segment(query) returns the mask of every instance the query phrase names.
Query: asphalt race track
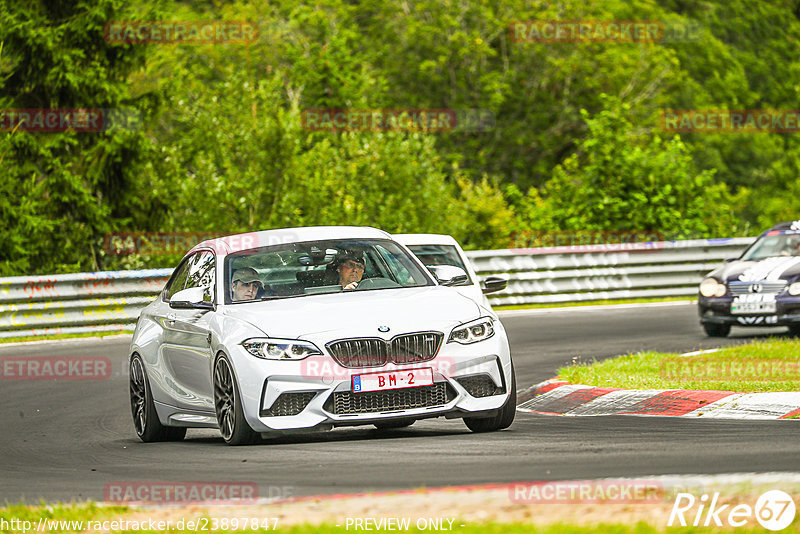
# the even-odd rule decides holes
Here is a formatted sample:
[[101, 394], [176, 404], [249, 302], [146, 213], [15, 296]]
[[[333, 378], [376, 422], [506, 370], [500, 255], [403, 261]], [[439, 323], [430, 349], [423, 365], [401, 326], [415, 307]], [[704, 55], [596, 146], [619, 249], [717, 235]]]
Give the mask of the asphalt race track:
[[[519, 413], [510, 430], [489, 434], [471, 434], [460, 420], [436, 419], [418, 422], [408, 429], [379, 432], [368, 427], [276, 439], [250, 447], [227, 447], [215, 430], [190, 430], [184, 442], [145, 444], [136, 439], [131, 420], [127, 387], [127, 339], [77, 340], [22, 346], [0, 346], [0, 356], [108, 356], [113, 367], [110, 379], [83, 381], [5, 380], [0, 382], [2, 414], [0, 502], [103, 500], [105, 484], [122, 482], [189, 481], [258, 483], [260, 497], [370, 491], [476, 483], [704, 473], [800, 471], [800, 428], [796, 421], [752, 421], [688, 420], [684, 418], [629, 417], [563, 418]], [[747, 341], [784, 330], [735, 329], [729, 339], [707, 339], [698, 324], [694, 304], [615, 309], [580, 309], [502, 315], [509, 334], [520, 390], [554, 375], [557, 367], [576, 358], [601, 358], [647, 349], [681, 352]]]

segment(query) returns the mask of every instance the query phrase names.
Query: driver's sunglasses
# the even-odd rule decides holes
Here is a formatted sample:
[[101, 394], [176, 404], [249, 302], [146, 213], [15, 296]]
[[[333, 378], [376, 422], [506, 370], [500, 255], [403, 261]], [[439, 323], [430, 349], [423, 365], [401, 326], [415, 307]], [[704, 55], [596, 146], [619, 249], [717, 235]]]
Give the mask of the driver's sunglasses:
[[344, 263], [344, 266], [350, 269], [357, 270], [361, 271], [362, 273], [365, 269], [365, 266], [361, 263], [350, 260], [349, 260]]

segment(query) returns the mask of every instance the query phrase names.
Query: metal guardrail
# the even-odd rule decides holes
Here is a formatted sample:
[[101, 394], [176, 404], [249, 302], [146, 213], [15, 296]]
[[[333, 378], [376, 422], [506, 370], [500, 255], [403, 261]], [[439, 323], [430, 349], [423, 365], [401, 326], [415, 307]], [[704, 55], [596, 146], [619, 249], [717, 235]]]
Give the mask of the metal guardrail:
[[607, 299], [684, 296], [696, 295], [701, 278], [727, 258], [738, 257], [755, 238], [736, 238], [600, 245], [485, 251], [471, 251], [466, 253], [478, 274], [484, 277], [493, 274], [506, 276], [509, 280], [507, 290], [488, 296], [493, 306], [504, 305], [542, 303], [560, 303]]
[[[467, 255], [480, 276], [501, 275], [509, 279], [507, 290], [489, 296], [492, 305], [567, 302], [622, 298], [688, 296], [696, 294], [700, 278], [726, 258], [738, 256], [755, 238], [722, 239], [527, 249], [468, 251]], [[49, 334], [131, 330], [141, 309], [153, 299], [163, 287], [172, 271], [168, 268], [134, 271], [118, 271], [23, 277], [0, 278], [0, 338]]]
[[163, 287], [173, 269], [152, 269], [136, 271], [116, 271], [23, 277], [0, 278], [0, 337], [33, 336], [49, 334], [94, 332], [99, 331], [119, 331], [132, 329], [141, 309], [148, 304]]

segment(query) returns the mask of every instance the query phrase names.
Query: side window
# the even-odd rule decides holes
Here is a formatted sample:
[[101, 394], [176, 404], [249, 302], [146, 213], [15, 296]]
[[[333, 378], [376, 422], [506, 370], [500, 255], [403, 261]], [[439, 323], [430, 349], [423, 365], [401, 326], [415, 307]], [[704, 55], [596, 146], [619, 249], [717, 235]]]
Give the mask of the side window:
[[209, 303], [214, 302], [215, 263], [215, 259], [213, 254], [209, 252], [200, 252], [187, 262], [188, 267], [185, 288], [199, 287], [203, 288], [203, 301]]
[[197, 255], [195, 254], [180, 264], [169, 286], [166, 290], [167, 301], [169, 301], [175, 293], [181, 290], [185, 287], [190, 265]]
[[381, 257], [386, 263], [390, 271], [386, 276], [391, 279], [404, 286], [428, 282], [420, 276], [420, 280], [416, 280], [411, 274], [408, 268], [403, 264], [409, 262], [407, 255], [398, 250], [392, 250], [385, 248], [382, 244], [375, 247], [380, 253]]
[[467, 273], [467, 281], [456, 285], [471, 285], [472, 281], [467, 268], [458, 253], [455, 247], [451, 245], [411, 245], [407, 247], [427, 266], [434, 265], [449, 265], [461, 268]]

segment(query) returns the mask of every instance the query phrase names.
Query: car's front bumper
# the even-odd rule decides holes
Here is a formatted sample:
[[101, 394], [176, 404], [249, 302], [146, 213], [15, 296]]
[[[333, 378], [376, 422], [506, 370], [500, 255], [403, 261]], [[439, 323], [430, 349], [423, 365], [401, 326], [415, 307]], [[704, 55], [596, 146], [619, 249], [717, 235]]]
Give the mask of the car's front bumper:
[[698, 295], [698, 311], [701, 323], [708, 324], [743, 326], [791, 326], [800, 325], [800, 296], [780, 295], [776, 297], [776, 313], [763, 313], [731, 314], [731, 305], [734, 299], [730, 296], [718, 297], [705, 297]]
[[[507, 343], [502, 335], [471, 345], [445, 344], [431, 361], [402, 365], [390, 364], [380, 367], [344, 369], [327, 356], [297, 361], [271, 361], [255, 358], [242, 349], [234, 357], [245, 418], [255, 431], [264, 433], [305, 429], [323, 429], [401, 419], [413, 420], [439, 416], [454, 417], [491, 415], [501, 408], [508, 398], [511, 380], [511, 362]], [[434, 386], [407, 388], [362, 393], [352, 392], [352, 375], [383, 371], [408, 370], [427, 367], [433, 370]]]

